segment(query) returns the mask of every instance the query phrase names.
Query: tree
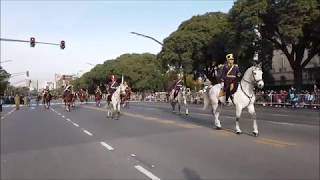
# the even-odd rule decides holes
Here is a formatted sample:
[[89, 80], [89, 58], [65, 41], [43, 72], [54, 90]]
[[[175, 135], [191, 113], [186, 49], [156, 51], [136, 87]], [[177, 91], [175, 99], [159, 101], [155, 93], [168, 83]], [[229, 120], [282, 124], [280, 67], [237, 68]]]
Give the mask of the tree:
[[3, 96], [4, 92], [9, 84], [8, 80], [10, 76], [11, 75], [0, 66], [0, 96]]
[[211, 76], [210, 69], [217, 64], [223, 62], [227, 49], [226, 38], [226, 34], [228, 27], [227, 15], [220, 12], [213, 12], [211, 13], [207, 13], [203, 15], [195, 16], [181, 24], [177, 30], [164, 40], [163, 48], [162, 49], [158, 56], [161, 60], [164, 67], [168, 68], [168, 65], [173, 66], [177, 69], [182, 68], [185, 74], [190, 73], [198, 72], [202, 73], [203, 72], [209, 77]]
[[[262, 38], [260, 42], [252, 50], [262, 49], [262, 46], [268, 42], [272, 44], [272, 49], [280, 49], [286, 56], [294, 73], [294, 80], [296, 88], [300, 89], [302, 84], [302, 70], [310, 61], [314, 56], [320, 52], [320, 8], [319, 1], [315, 0], [238, 0], [230, 11], [230, 20], [235, 32], [234, 37], [238, 40], [240, 52], [246, 52], [241, 50], [245, 49], [249, 46], [247, 42], [253, 42], [255, 35], [253, 30], [256, 25], [261, 34]], [[252, 52], [246, 51], [247, 55], [252, 57]], [[268, 55], [272, 57], [272, 53]]]
[[159, 61], [157, 60], [155, 55], [147, 53], [142, 54], [124, 54], [115, 59], [106, 61], [102, 64], [95, 66], [91, 71], [86, 73], [72, 83], [78, 87], [82, 87], [84, 86], [90, 89], [94, 89], [98, 85], [104, 85], [109, 79], [112, 74], [117, 76], [119, 80], [123, 74], [125, 82], [126, 80], [131, 88], [135, 91], [139, 91], [150, 90], [154, 91], [159, 90], [164, 90], [164, 78]]

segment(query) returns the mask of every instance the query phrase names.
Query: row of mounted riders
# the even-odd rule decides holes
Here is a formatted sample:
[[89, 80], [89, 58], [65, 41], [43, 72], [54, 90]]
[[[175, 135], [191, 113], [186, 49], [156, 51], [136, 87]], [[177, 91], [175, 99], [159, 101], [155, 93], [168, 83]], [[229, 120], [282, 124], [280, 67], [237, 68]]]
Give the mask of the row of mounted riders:
[[[243, 109], [247, 109], [253, 122], [253, 130], [252, 132], [254, 136], [258, 136], [258, 128], [255, 109], [254, 105], [256, 97], [255, 96], [255, 89], [258, 88], [260, 89], [264, 87], [263, 74], [261, 63], [254, 62], [252, 66], [248, 68], [242, 76], [240, 72], [237, 64], [234, 64], [234, 59], [233, 54], [227, 54], [226, 57], [227, 62], [219, 67], [221, 71], [219, 76], [217, 70], [212, 72], [216, 75], [213, 77], [220, 77], [221, 83], [213, 84], [207, 79], [208, 85], [207, 83], [203, 92], [204, 98], [204, 109], [210, 107], [214, 119], [214, 123], [217, 129], [221, 129], [221, 123], [219, 117], [222, 108], [222, 104], [226, 104], [228, 105], [232, 103], [235, 106], [236, 124], [235, 130], [238, 135], [242, 132], [239, 123]], [[118, 119], [120, 112], [120, 108], [121, 96], [128, 96], [125, 91], [128, 86], [123, 81], [123, 77], [121, 84], [118, 84], [113, 74], [111, 80], [107, 86], [108, 91], [114, 92], [112, 96], [108, 96], [107, 99], [108, 110], [107, 117]], [[175, 105], [178, 104], [178, 108], [180, 113], [180, 105], [184, 105], [186, 110], [186, 114], [189, 113], [186, 99], [187, 91], [182, 80], [182, 76], [179, 75], [170, 94], [170, 101], [174, 112]], [[74, 95], [72, 90], [67, 88], [63, 95], [63, 96], [67, 111], [70, 111], [70, 105], [74, 100]], [[96, 96], [96, 102], [102, 99], [102, 94], [97, 87]], [[80, 99], [83, 94], [80, 93]], [[87, 93], [83, 96], [86, 97]], [[231, 103], [229, 100], [230, 97]]]
[[[45, 106], [46, 109], [49, 109], [51, 100], [53, 99], [57, 99], [62, 98], [64, 103], [65, 103], [66, 109], [68, 111], [70, 111], [70, 107], [75, 107], [75, 102], [77, 99], [82, 103], [87, 103], [89, 99], [89, 94], [87, 90], [83, 88], [77, 91], [73, 91], [71, 87], [72, 86], [67, 87], [61, 96], [53, 96], [50, 92], [49, 90], [44, 90], [43, 93], [38, 95], [37, 99], [37, 103], [38, 105], [42, 98], [42, 102]], [[95, 90], [94, 94], [95, 98], [96, 106], [101, 106], [101, 101], [103, 97], [107, 97], [107, 101], [109, 101], [110, 97], [112, 96], [112, 92], [102, 92], [99, 87]], [[131, 90], [129, 87], [125, 90], [125, 94], [121, 96], [121, 102], [124, 106], [124, 107], [128, 105], [128, 100], [129, 102], [131, 94]]]

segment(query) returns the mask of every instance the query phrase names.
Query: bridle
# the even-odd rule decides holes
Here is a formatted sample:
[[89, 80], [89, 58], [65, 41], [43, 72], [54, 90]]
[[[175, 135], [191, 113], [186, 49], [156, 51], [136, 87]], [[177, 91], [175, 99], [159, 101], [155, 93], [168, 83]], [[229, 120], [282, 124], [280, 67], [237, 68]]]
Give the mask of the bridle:
[[249, 102], [248, 105], [250, 104], [252, 99], [254, 95], [254, 92], [251, 96], [251, 97], [243, 90], [242, 83], [241, 84], [242, 80], [246, 82], [247, 82], [247, 83], [252, 85], [257, 84], [261, 81], [263, 81], [263, 80], [262, 78], [258, 80], [257, 81], [254, 75], [254, 74], [253, 70], [254, 72], [253, 68], [251, 73], [254, 80], [254, 83], [253, 83], [249, 81], [244, 78], [240, 81], [240, 86], [243, 93], [249, 98]]

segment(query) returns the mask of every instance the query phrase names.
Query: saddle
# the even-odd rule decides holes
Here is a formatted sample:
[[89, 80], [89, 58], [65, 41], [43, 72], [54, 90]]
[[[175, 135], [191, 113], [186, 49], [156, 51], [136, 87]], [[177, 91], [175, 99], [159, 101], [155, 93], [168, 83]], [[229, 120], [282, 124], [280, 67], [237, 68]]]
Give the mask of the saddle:
[[[230, 86], [230, 96], [232, 96], [236, 91], [238, 87], [238, 83], [231, 83]], [[224, 91], [223, 86], [220, 90], [218, 97], [226, 96], [226, 92]]]

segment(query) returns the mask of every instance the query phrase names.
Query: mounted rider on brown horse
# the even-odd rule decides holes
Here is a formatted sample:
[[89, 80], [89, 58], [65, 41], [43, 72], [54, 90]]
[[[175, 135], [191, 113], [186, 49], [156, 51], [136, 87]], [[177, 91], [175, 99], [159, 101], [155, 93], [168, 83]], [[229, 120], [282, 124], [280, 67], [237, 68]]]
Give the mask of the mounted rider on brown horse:
[[42, 95], [43, 93], [42, 97], [44, 106], [46, 109], [49, 109], [50, 105], [50, 102], [52, 98], [52, 96], [48, 87], [47, 86], [45, 90], [44, 88]]
[[86, 89], [85, 88], [81, 88], [79, 92], [78, 93], [79, 98], [81, 103], [83, 103], [85, 101], [87, 104], [88, 100], [88, 94]]
[[72, 88], [72, 86], [71, 85], [67, 85], [64, 91], [63, 96], [64, 104], [65, 102], [65, 107], [66, 111], [69, 111], [70, 113], [70, 107], [72, 104], [75, 98], [74, 99], [74, 94]]
[[99, 86], [98, 85], [95, 91], [95, 98], [96, 106], [99, 106], [99, 108], [101, 104], [100, 103], [100, 102], [102, 98], [102, 91], [101, 91]]
[[121, 95], [120, 98], [121, 96], [121, 103], [123, 106], [124, 107], [128, 107], [131, 95], [132, 92], [130, 87], [128, 86], [126, 80], [124, 83], [127, 88], [125, 90], [125, 95]]

